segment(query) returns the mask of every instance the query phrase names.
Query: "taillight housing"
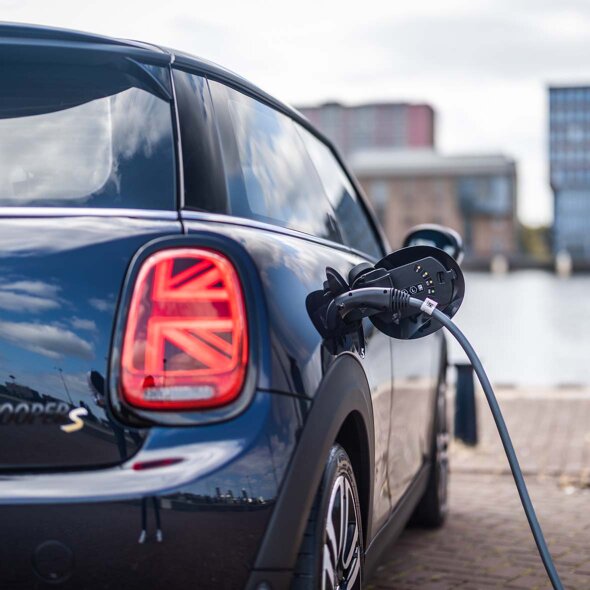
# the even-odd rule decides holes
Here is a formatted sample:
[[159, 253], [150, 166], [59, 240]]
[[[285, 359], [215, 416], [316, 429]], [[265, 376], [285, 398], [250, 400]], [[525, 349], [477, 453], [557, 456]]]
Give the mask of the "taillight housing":
[[248, 359], [248, 334], [245, 303], [239, 277], [231, 261], [221, 253], [204, 248], [178, 247], [155, 252], [146, 259], [138, 272], [130, 301], [121, 352], [121, 394], [126, 403], [137, 408], [166, 411], [187, 411], [214, 408], [229, 404], [239, 396], [245, 379]]

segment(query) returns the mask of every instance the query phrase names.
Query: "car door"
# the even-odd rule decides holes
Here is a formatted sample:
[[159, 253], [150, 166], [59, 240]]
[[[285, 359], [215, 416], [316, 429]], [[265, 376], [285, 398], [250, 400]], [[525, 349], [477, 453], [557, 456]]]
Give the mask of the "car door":
[[437, 333], [417, 340], [392, 340], [393, 360], [393, 394], [391, 427], [390, 484], [393, 502], [397, 502], [411, 483], [423, 464], [430, 451], [432, 422], [441, 346], [441, 334]]
[[[330, 148], [307, 130], [298, 125], [298, 130], [303, 140], [329, 200], [345, 244], [355, 251], [355, 264], [364, 262], [375, 263], [383, 256], [384, 246], [379, 235], [350, 179]], [[385, 429], [386, 423], [391, 421], [392, 398], [391, 339], [377, 330], [369, 320], [365, 318], [363, 325], [365, 344], [365, 356], [361, 359], [370, 384], [375, 417], [384, 426], [375, 432], [376, 470], [374, 493], [375, 514], [374, 533], [383, 525], [390, 512], [392, 505], [389, 473], [390, 455], [390, 422]]]
[[[189, 233], [204, 228], [214, 220], [215, 232], [222, 232], [241, 242], [256, 264], [263, 285], [269, 319], [269, 343], [272, 359], [266, 386], [274, 391], [289, 393], [301, 402], [303, 413], [316, 392], [324, 373], [334, 360], [326, 350], [307, 313], [305, 302], [309, 293], [322, 288], [326, 266], [332, 266], [345, 276], [363, 258], [380, 256], [379, 246], [375, 242], [372, 253], [363, 256], [352, 252], [345, 242], [332, 205], [302, 138], [303, 128], [289, 116], [236, 88], [186, 72], [175, 74], [176, 91], [191, 94], [196, 109], [201, 108], [202, 133], [196, 125], [191, 132], [185, 124], [185, 133], [197, 133], [201, 144], [211, 135], [206, 129], [212, 110], [202, 104], [211, 101], [216, 122], [225, 179], [224, 192], [217, 184], [212, 190], [225, 194], [225, 198], [217, 198], [215, 208], [209, 208], [210, 198], [202, 195], [203, 186], [212, 187], [211, 182], [194, 182], [185, 192], [183, 220]], [[391, 510], [388, 470], [388, 452], [391, 400], [391, 369], [389, 340], [376, 331], [369, 333], [364, 358], [354, 349], [339, 352], [355, 354], [363, 366], [370, 386], [374, 408], [375, 466], [373, 519], [372, 528], [375, 532], [387, 519]], [[215, 145], [190, 151], [194, 154], [215, 151]], [[225, 214], [211, 217], [204, 210]], [[211, 160], [210, 167], [217, 167], [219, 163]], [[195, 167], [204, 171], [203, 166], [195, 162]]]

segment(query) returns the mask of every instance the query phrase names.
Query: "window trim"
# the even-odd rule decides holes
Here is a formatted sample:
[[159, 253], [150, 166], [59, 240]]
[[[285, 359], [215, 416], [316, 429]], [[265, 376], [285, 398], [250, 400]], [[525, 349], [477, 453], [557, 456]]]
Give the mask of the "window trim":
[[218, 223], [238, 226], [242, 227], [259, 229], [279, 234], [304, 240], [345, 252], [356, 254], [368, 260], [379, 261], [366, 253], [352, 248], [345, 244], [334, 241], [297, 230], [265, 222], [232, 215], [217, 213], [213, 213], [191, 209], [185, 209], [180, 212], [180, 220], [184, 220], [199, 221], [209, 223]]

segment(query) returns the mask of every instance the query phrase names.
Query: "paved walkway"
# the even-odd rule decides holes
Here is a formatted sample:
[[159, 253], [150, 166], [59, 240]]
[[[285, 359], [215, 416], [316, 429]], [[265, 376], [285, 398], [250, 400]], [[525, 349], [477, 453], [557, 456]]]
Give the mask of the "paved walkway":
[[[533, 590], [550, 588], [540, 561], [485, 399], [478, 398], [480, 444], [474, 450], [454, 443], [451, 454], [452, 466], [449, 521], [442, 530], [407, 529], [367, 585], [376, 590], [427, 590], [508, 588]], [[524, 391], [506, 390], [499, 392], [498, 397], [526, 476], [528, 487], [563, 582], [567, 589], [590, 589], [590, 391], [572, 389], [552, 391]]]

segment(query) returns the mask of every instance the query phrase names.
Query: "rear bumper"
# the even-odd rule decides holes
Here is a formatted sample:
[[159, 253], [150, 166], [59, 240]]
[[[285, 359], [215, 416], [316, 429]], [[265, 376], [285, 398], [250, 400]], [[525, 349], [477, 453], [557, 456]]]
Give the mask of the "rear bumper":
[[[125, 465], [117, 468], [84, 472], [0, 477], [0, 588], [60, 587], [67, 588], [195, 588], [236, 589], [244, 586], [270, 518], [284, 473], [295, 446], [295, 434], [300, 423], [294, 397], [258, 392], [246, 412], [230, 422], [202, 427], [153, 429], [143, 450]], [[173, 465], [141, 470], [132, 469], [135, 462], [160, 460], [164, 458], [183, 459]]]
[[[235, 589], [243, 587], [259, 540], [264, 531], [271, 509], [270, 504], [246, 510], [235, 510], [224, 507], [198, 509], [177, 498], [146, 500], [147, 536], [144, 544], [138, 542], [142, 533], [141, 500], [120, 503], [43, 505], [0, 509], [0, 517], [3, 523], [0, 543], [2, 547], [2, 569], [0, 583], [3, 588], [27, 588], [44, 587], [43, 582], [65, 588], [87, 589], [102, 588], [124, 589], [169, 588], [198, 588]], [[156, 541], [155, 505], [159, 505], [162, 541]]]

